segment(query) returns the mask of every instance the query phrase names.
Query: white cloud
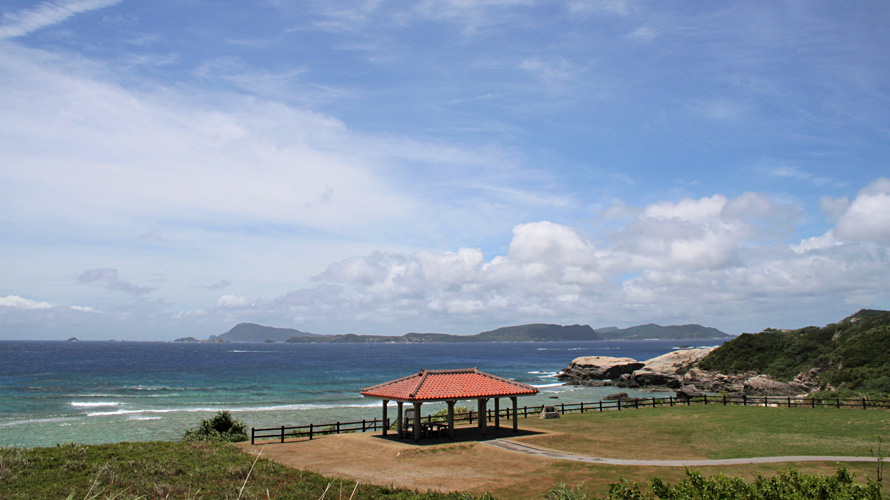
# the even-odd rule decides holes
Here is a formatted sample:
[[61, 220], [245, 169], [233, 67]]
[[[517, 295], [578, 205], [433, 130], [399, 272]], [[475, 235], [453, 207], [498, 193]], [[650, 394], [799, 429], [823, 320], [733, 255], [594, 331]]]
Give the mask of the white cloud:
[[252, 305], [252, 301], [247, 298], [234, 295], [222, 295], [218, 300], [216, 306], [222, 308], [235, 308], [246, 307]]
[[52, 304], [44, 301], [38, 301], [14, 295], [9, 295], [5, 297], [0, 297], [0, 307], [4, 307], [16, 309], [34, 310], [41, 309], [50, 309], [56, 306]]
[[861, 191], [846, 209], [838, 221], [836, 227], [836, 233], [839, 238], [851, 240], [870, 241], [880, 243], [890, 243], [890, 179], [882, 178], [875, 181]]
[[73, 1], [45, 2], [30, 10], [13, 13], [8, 13], [3, 16], [3, 25], [0, 25], [0, 40], [15, 38], [26, 35], [45, 27], [60, 23], [73, 16], [80, 13], [112, 6], [121, 2], [123, 0], [71, 0]]

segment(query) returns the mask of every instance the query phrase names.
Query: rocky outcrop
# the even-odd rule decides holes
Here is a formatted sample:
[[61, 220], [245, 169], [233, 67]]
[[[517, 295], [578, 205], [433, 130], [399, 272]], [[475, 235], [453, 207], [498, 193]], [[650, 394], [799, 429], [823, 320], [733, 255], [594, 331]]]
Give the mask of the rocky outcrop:
[[643, 367], [645, 364], [631, 358], [622, 358], [603, 356], [587, 356], [574, 359], [569, 366], [556, 377], [560, 380], [571, 382], [575, 384], [584, 384], [590, 381], [600, 381], [616, 379], [625, 374], [633, 373], [634, 371]]
[[765, 375], [757, 375], [745, 381], [743, 393], [750, 395], [781, 395], [790, 396], [808, 393], [812, 390], [806, 386], [793, 382], [787, 383], [774, 380]]
[[614, 385], [627, 387], [658, 386], [679, 389], [683, 384], [683, 379], [685, 375], [692, 366], [707, 355], [712, 350], [709, 348], [703, 348], [673, 351], [649, 360], [639, 369], [626, 376], [620, 378]]
[[751, 372], [730, 375], [702, 370], [695, 365], [712, 350], [704, 348], [673, 351], [642, 363], [633, 359], [596, 356], [577, 358], [559, 375], [559, 379], [573, 384], [588, 385], [612, 385], [625, 388], [656, 387], [678, 389], [678, 397], [694, 397], [703, 393], [724, 393], [758, 395], [796, 395], [805, 394], [819, 388], [819, 369], [814, 369], [800, 374], [789, 382], [777, 381], [768, 376]]

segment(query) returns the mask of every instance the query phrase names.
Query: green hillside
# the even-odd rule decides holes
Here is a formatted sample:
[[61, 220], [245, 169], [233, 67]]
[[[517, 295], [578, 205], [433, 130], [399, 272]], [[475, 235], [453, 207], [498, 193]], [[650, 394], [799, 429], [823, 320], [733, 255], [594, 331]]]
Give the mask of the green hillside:
[[890, 311], [862, 310], [840, 322], [822, 327], [808, 327], [792, 331], [769, 329], [757, 334], [744, 334], [716, 349], [699, 363], [699, 367], [706, 370], [732, 374], [750, 371], [771, 375], [780, 380], [789, 380], [799, 373], [815, 368], [821, 369], [820, 381], [823, 387], [830, 385], [842, 392], [862, 392], [872, 394], [890, 394]]

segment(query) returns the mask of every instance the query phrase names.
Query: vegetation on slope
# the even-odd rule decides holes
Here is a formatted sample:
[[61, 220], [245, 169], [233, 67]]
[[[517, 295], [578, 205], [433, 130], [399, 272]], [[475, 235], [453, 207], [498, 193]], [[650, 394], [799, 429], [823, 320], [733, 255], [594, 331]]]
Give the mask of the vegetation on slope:
[[[637, 484], [625, 482], [612, 485], [606, 500], [732, 500], [802, 500], [821, 499], [844, 500], [880, 500], [884, 498], [878, 483], [861, 484], [854, 481], [852, 475], [843, 467], [839, 467], [835, 476], [809, 475], [792, 470], [783, 471], [772, 477], [756, 476], [754, 482], [748, 484], [741, 477], [732, 477], [720, 474], [705, 478], [700, 472], [687, 470], [687, 477], [674, 486], [658, 478], [652, 479], [646, 489]], [[562, 485], [549, 491], [545, 499], [550, 500], [592, 500], [596, 498], [588, 493], [585, 488]]]
[[744, 334], [716, 349], [699, 363], [699, 367], [706, 370], [732, 374], [752, 371], [773, 376], [779, 380], [790, 380], [798, 374], [815, 368], [820, 371], [820, 382], [823, 389], [835, 388], [842, 393], [890, 394], [890, 311], [862, 310], [840, 322], [822, 327], [808, 327], [792, 331], [769, 329], [757, 334]]
[[202, 420], [197, 428], [186, 431], [183, 437], [184, 441], [211, 441], [238, 442], [248, 440], [246, 424], [232, 418], [230, 412], [225, 410], [219, 412], [211, 418]]
[[357, 486], [351, 481], [327, 478], [310, 472], [293, 470], [269, 460], [255, 458], [226, 443], [214, 442], [149, 442], [83, 446], [72, 444], [49, 448], [20, 449], [0, 448], [0, 499], [116, 499], [121, 500], [144, 499], [239, 499], [316, 500], [320, 498], [451, 500], [464, 500], [474, 498], [464, 494], [420, 493], [408, 490], [361, 484]]

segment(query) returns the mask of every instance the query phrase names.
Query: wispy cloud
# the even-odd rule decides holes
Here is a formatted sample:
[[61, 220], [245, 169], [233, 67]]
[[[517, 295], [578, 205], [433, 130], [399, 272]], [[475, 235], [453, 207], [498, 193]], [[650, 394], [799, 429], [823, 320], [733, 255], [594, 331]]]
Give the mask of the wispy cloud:
[[117, 269], [107, 268], [98, 268], [85, 271], [78, 277], [78, 281], [82, 283], [97, 283], [104, 284], [107, 289], [112, 290], [121, 291], [131, 295], [140, 296], [145, 295], [156, 289], [155, 287], [145, 286], [141, 286], [122, 280], [119, 278]]
[[57, 2], [45, 2], [33, 9], [12, 13], [4, 14], [3, 23], [0, 27], [0, 40], [16, 38], [27, 35], [48, 26], [60, 23], [73, 16], [84, 12], [109, 7], [120, 3], [124, 0], [73, 0]]

